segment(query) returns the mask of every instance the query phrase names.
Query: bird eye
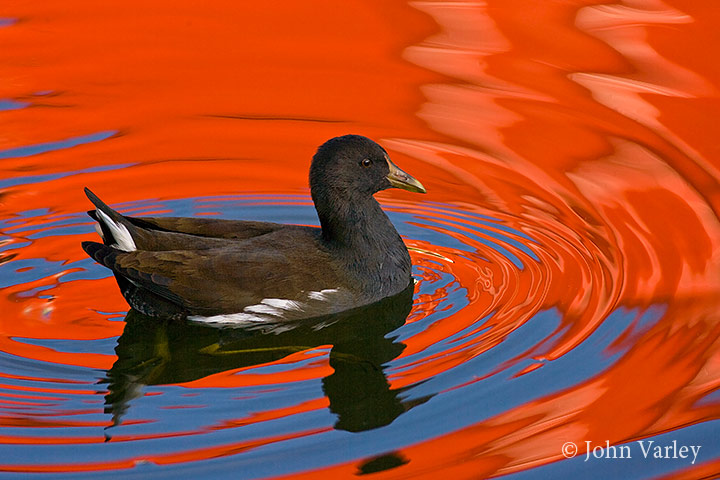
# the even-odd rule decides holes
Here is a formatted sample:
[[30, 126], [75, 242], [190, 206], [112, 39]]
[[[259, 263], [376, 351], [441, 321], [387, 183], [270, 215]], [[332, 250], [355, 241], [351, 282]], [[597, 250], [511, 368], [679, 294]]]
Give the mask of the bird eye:
[[371, 160], [366, 158], [361, 161], [361, 165], [364, 167], [368, 167], [372, 165], [372, 161]]

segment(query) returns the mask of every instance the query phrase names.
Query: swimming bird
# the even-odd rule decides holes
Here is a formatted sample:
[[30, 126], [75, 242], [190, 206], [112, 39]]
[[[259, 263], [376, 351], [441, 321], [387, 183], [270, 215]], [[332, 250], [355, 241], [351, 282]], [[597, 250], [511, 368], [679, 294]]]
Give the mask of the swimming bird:
[[393, 225], [373, 196], [376, 192], [392, 187], [423, 193], [425, 189], [420, 182], [396, 166], [382, 147], [368, 138], [356, 134], [332, 138], [319, 147], [312, 160], [309, 175], [310, 190], [321, 228], [265, 222], [182, 217], [126, 217], [110, 208], [86, 187], [85, 193], [96, 208], [87, 213], [96, 220], [103, 243], [83, 242], [82, 247], [94, 260], [113, 271], [123, 296], [132, 308], [148, 316], [180, 318], [217, 324], [244, 324], [260, 322], [283, 322], [332, 314], [367, 305], [402, 292], [411, 283], [411, 263], [407, 248]]

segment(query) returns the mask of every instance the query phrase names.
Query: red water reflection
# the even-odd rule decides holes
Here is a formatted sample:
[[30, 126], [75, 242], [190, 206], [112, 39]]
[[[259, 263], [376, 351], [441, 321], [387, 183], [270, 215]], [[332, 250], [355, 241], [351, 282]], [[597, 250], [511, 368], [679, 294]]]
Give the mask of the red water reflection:
[[[720, 417], [718, 404], [698, 401], [720, 387], [720, 223], [718, 123], [720, 68], [711, 53], [720, 49], [720, 11], [713, 1], [639, 0], [608, 4], [598, 1], [380, 2], [274, 2], [258, 9], [241, 3], [133, 2], [118, 6], [78, 0], [54, 6], [42, 1], [1, 6], [0, 17], [19, 19], [0, 30], [0, 98], [31, 103], [25, 108], [0, 113], [0, 150], [71, 138], [101, 131], [118, 131], [111, 139], [45, 154], [1, 159], [2, 179], [18, 179], [19, 185], [0, 190], [0, 218], [9, 219], [24, 211], [49, 208], [49, 213], [21, 220], [24, 233], [12, 239], [16, 243], [45, 227], [52, 217], [86, 210], [82, 187], [88, 184], [110, 203], [152, 198], [160, 200], [242, 192], [305, 193], [307, 169], [314, 148], [331, 136], [355, 131], [376, 138], [390, 148], [396, 161], [427, 185], [429, 200], [492, 216], [531, 237], [538, 262], [526, 262], [522, 271], [478, 242], [466, 242], [484, 255], [443, 265], [455, 278], [472, 279], [468, 307], [410, 339], [402, 356], [411, 356], [477, 322], [487, 332], [435, 357], [430, 356], [389, 379], [395, 389], [441, 373], [493, 348], [536, 313], [553, 308], [562, 313], [562, 334], [550, 344], [522, 355], [537, 360], [524, 374], [577, 348], [618, 307], [646, 309], [657, 304], [667, 309], [659, 323], [628, 338], [627, 353], [610, 368], [572, 388], [523, 405], [456, 432], [402, 449], [409, 462], [376, 478], [435, 478], [439, 472], [459, 479], [514, 473], [561, 459], [563, 442], [623, 443]], [[2, 289], [0, 350], [25, 358], [98, 369], [110, 369], [114, 355], [59, 352], [13, 339], [98, 339], [119, 336], [124, 326], [100, 313], [127, 309], [112, 280], [59, 282], [64, 273]], [[69, 263], [85, 257], [78, 244], [92, 235], [45, 236], [2, 253], [6, 261], [38, 258]], [[181, 384], [186, 387], [233, 387], [325, 377], [331, 369], [321, 358], [309, 368], [275, 374], [273, 379], [230, 371]], [[184, 462], [235, 454], [285, 436], [154, 457], [156, 463]], [[130, 468], [134, 459], [107, 463], [17, 467], [17, 471], [72, 471]], [[457, 252], [410, 239], [414, 262], [421, 267], [434, 254], [455, 261]], [[420, 217], [426, 211], [405, 193], [392, 190], [379, 197]], [[357, 473], [357, 461], [294, 477], [343, 478]], [[435, 312], [445, 292], [419, 297], [410, 322]], [[124, 164], [132, 166], [28, 183], [22, 178]], [[674, 478], [695, 478], [717, 473], [718, 462], [689, 467]], [[328, 407], [323, 400], [249, 420], [258, 421]], [[43, 438], [45, 442], [93, 443], [98, 438]], [[32, 426], [35, 419], [3, 419], [3, 425]], [[38, 438], [5, 437], [0, 443], [37, 442]], [[32, 388], [22, 388], [13, 399], [34, 398]], [[40, 288], [54, 300], [25, 292]], [[67, 394], [62, 386], [42, 394]], [[442, 230], [443, 214], [432, 213]]]

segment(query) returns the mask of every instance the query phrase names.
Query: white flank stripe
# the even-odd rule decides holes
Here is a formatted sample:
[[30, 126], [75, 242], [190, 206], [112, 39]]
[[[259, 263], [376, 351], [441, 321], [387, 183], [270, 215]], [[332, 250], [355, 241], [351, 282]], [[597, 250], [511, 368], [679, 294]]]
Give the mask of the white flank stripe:
[[261, 303], [278, 309], [287, 310], [302, 311], [302, 304], [299, 302], [291, 300], [275, 298], [262, 299]]
[[115, 246], [119, 249], [127, 252], [131, 252], [137, 250], [136, 246], [127, 228], [123, 225], [115, 222], [107, 215], [98, 208], [96, 211], [100, 219], [110, 230], [115, 241]]
[[224, 314], [207, 317], [199, 315], [194, 315], [186, 317], [190, 320], [198, 322], [216, 324], [236, 325], [246, 323], [250, 323], [267, 322], [267, 318], [247, 313], [235, 313], [233, 314]]
[[[299, 302], [291, 300], [274, 298], [262, 299], [260, 304], [252, 305], [245, 307], [243, 312], [228, 314], [223, 314], [207, 317], [199, 315], [188, 316], [187, 318], [192, 321], [220, 325], [235, 325], [269, 323], [273, 323], [284, 317], [284, 313], [288, 311], [302, 311], [303, 304]], [[276, 334], [281, 330], [275, 329]]]
[[308, 298], [315, 300], [327, 300], [329, 295], [330, 294], [338, 292], [338, 289], [324, 289], [320, 291], [312, 291], [308, 293]]
[[244, 312], [262, 314], [270, 315], [279, 317], [283, 317], [283, 313], [280, 309], [273, 307], [269, 305], [261, 304], [248, 306], [243, 309]]

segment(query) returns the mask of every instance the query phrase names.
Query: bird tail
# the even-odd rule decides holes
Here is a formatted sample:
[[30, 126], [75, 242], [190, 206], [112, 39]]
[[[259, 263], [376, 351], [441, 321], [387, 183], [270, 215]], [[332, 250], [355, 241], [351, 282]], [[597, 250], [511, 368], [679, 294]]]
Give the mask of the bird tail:
[[112, 246], [122, 251], [131, 252], [137, 250], [137, 248], [131, 232], [135, 230], [131, 223], [120, 214], [108, 206], [86, 187], [84, 190], [89, 200], [95, 205], [96, 209], [87, 213], [97, 221], [100, 228], [99, 232], [104, 241], [105, 245]]

